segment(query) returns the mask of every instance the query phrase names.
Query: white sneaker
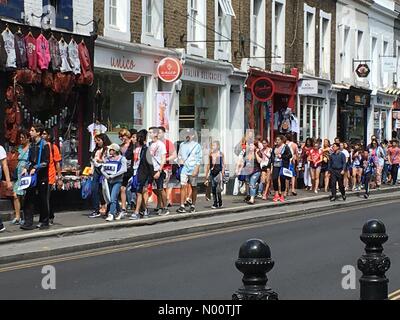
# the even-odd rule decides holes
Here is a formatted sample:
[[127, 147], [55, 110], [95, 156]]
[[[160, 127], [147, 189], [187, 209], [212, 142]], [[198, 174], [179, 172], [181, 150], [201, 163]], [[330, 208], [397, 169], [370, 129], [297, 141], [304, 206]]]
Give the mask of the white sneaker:
[[110, 222], [114, 221], [114, 216], [111, 214], [110, 213], [106, 219], [106, 221]]
[[125, 214], [122, 212], [118, 213], [118, 214], [115, 219], [116, 220], [118, 221], [125, 218]]

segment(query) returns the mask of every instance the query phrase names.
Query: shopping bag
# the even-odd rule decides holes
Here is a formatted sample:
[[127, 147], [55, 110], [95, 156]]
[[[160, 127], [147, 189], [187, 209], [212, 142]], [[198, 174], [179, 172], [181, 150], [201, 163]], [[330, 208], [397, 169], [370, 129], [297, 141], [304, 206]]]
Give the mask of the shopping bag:
[[102, 191], [105, 202], [108, 204], [111, 202], [111, 197], [108, 183], [107, 179], [104, 179], [102, 183]]
[[240, 182], [238, 178], [236, 176], [234, 183], [233, 191], [233, 195], [236, 196], [239, 194]]

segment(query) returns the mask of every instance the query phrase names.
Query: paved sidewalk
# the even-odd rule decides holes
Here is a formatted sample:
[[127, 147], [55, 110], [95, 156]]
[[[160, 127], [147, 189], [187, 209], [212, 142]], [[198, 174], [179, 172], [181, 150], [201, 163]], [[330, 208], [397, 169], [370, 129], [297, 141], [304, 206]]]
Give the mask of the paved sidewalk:
[[[212, 202], [207, 202], [204, 196], [200, 196], [196, 208], [198, 213], [194, 214], [179, 214], [175, 212], [178, 207], [170, 208], [171, 214], [163, 217], [152, 215], [148, 218], [137, 221], [131, 221], [127, 219], [111, 222], [107, 222], [102, 218], [88, 219], [89, 211], [71, 212], [63, 212], [56, 214], [55, 224], [48, 230], [44, 230], [23, 231], [17, 226], [12, 225], [5, 221], [6, 231], [0, 234], [0, 244], [38, 238], [60, 236], [85, 232], [93, 232], [99, 230], [113, 229], [154, 224], [164, 222], [184, 220], [216, 215], [216, 216], [233, 213], [244, 212], [250, 212], [262, 209], [290, 206], [301, 203], [314, 203], [318, 206], [319, 201], [323, 201], [328, 200], [329, 194], [322, 192], [318, 194], [305, 191], [299, 191], [298, 196], [289, 196], [283, 205], [274, 203], [270, 200], [264, 201], [258, 198], [255, 205], [248, 205], [243, 202], [244, 196], [224, 196], [224, 208], [215, 210], [211, 209]], [[372, 191], [373, 194], [400, 191], [400, 187], [383, 186], [380, 191], [376, 190]], [[353, 192], [348, 192], [349, 197], [358, 195], [361, 193]], [[35, 217], [36, 222], [39, 217]]]

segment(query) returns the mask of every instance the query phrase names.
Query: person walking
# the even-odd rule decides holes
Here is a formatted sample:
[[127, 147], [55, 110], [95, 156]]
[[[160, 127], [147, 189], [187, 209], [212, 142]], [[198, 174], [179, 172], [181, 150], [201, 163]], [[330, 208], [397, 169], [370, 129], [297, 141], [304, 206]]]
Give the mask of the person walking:
[[329, 140], [330, 139], [324, 139], [323, 144], [322, 150], [323, 156], [321, 166], [321, 173], [323, 177], [324, 183], [324, 189], [325, 193], [327, 193], [329, 189], [330, 175], [329, 170], [328, 170], [331, 152], [331, 144]]
[[293, 177], [289, 179], [286, 179], [286, 195], [290, 194], [289, 193], [290, 187], [291, 189], [291, 193], [293, 196], [297, 196], [296, 187], [297, 175], [296, 171], [299, 160], [298, 158], [299, 148], [297, 142], [295, 141], [292, 133], [287, 134], [287, 144], [289, 147], [292, 154], [292, 158], [290, 159], [290, 163], [289, 168], [292, 172], [293, 173]]
[[[13, 186], [11, 181], [9, 169], [7, 161], [7, 154], [3, 146], [0, 146], [0, 160], [1, 164], [0, 179], [4, 173], [6, 183], [6, 187], [8, 190], [12, 190]], [[0, 232], [4, 232], [6, 230], [0, 215]]]
[[366, 150], [362, 152], [361, 160], [361, 164], [363, 172], [363, 174], [362, 179], [364, 183], [364, 187], [365, 191], [364, 196], [365, 199], [368, 199], [370, 195], [370, 182], [372, 177], [375, 173], [376, 168], [374, 160], [371, 154]]
[[[42, 137], [44, 130], [44, 126], [41, 124], [34, 124], [30, 130], [30, 134], [32, 141], [29, 151], [29, 165], [23, 170], [22, 175], [24, 176], [28, 173], [32, 176], [36, 175], [36, 185], [28, 188], [25, 196], [24, 213], [25, 217], [24, 224], [19, 227], [23, 230], [32, 230], [36, 228], [43, 229], [49, 229], [49, 208], [48, 204], [49, 182], [48, 176], [50, 157], [50, 150], [49, 146]], [[33, 218], [36, 203], [40, 204], [38, 210], [40, 213], [40, 217], [39, 224], [35, 227], [33, 224]]]
[[220, 141], [214, 141], [211, 146], [211, 150], [205, 172], [206, 180], [211, 182], [211, 187], [213, 198], [213, 204], [211, 208], [214, 209], [222, 208], [223, 204], [222, 198], [223, 184], [223, 175], [225, 171], [225, 155], [221, 152]]
[[134, 208], [134, 212], [130, 218], [130, 220], [137, 220], [141, 218], [148, 218], [147, 199], [148, 201], [148, 185], [152, 182], [152, 178], [154, 173], [153, 163], [149, 148], [146, 143], [146, 139], [148, 132], [144, 129], [137, 132], [137, 146], [134, 151], [133, 160], [133, 175], [131, 187], [132, 191], [136, 193], [136, 207]]
[[309, 157], [309, 153], [313, 147], [313, 139], [311, 138], [307, 138], [304, 146], [302, 149], [302, 160], [304, 171], [304, 184], [307, 191], [313, 190], [312, 189], [311, 168], [310, 166]]
[[47, 143], [49, 147], [50, 151], [50, 159], [48, 171], [49, 179], [49, 191], [48, 195], [49, 217], [49, 224], [53, 226], [55, 217], [54, 210], [54, 199], [52, 196], [53, 192], [51, 191], [55, 190], [57, 180], [58, 181], [62, 181], [62, 175], [61, 164], [62, 158], [58, 147], [54, 141], [53, 137], [50, 132], [46, 129], [43, 133], [42, 137]]
[[344, 201], [346, 200], [346, 194], [344, 184], [344, 176], [346, 168], [347, 163], [345, 153], [341, 152], [339, 144], [335, 143], [333, 146], [333, 152], [331, 155], [329, 163], [329, 170], [331, 178], [331, 193], [330, 201], [337, 201], [336, 194], [336, 185], [338, 182], [341, 194]]
[[108, 216], [105, 220], [109, 222], [116, 220], [120, 220], [124, 217], [124, 213], [119, 210], [119, 202], [118, 202], [124, 175], [127, 171], [127, 161], [125, 157], [121, 155], [120, 146], [114, 143], [107, 147], [109, 153], [107, 157], [106, 155], [105, 161], [101, 169], [101, 174], [105, 177], [106, 181], [102, 183], [108, 183], [110, 194], [110, 207]]
[[92, 212], [89, 216], [89, 218], [96, 218], [102, 216], [102, 214], [100, 211], [100, 206], [105, 207], [105, 202], [102, 195], [101, 191], [101, 180], [100, 182], [102, 176], [101, 169], [105, 161], [105, 157], [107, 153], [107, 147], [112, 144], [107, 135], [103, 133], [95, 136], [95, 148], [92, 154], [90, 159], [91, 163], [92, 181], [91, 187], [92, 207]]
[[377, 140], [372, 140], [371, 145], [369, 152], [374, 162], [376, 170], [376, 185], [377, 189], [380, 189], [382, 182], [382, 174], [385, 158], [384, 152], [381, 146], [380, 147]]
[[400, 162], [400, 150], [399, 143], [396, 139], [392, 141], [392, 146], [388, 151], [388, 160], [391, 167], [391, 169], [392, 185], [396, 185], [398, 177], [398, 174]]
[[321, 168], [323, 157], [323, 153], [318, 142], [314, 142], [313, 148], [309, 151], [309, 155], [308, 160], [310, 164], [310, 169], [312, 184], [312, 189], [317, 195], [318, 191], [320, 178]]
[[156, 213], [161, 216], [166, 215], [170, 213], [167, 207], [167, 198], [166, 191], [164, 188], [164, 184], [166, 177], [166, 175], [163, 169], [166, 162], [167, 154], [166, 146], [163, 142], [159, 140], [159, 131], [158, 127], [151, 127], [150, 130], [150, 136], [152, 143], [150, 146], [150, 153], [152, 157], [154, 172], [153, 174], [154, 186], [153, 190], [157, 197], [157, 204]]
[[276, 139], [276, 145], [272, 153], [272, 163], [273, 167], [272, 172], [273, 186], [275, 193], [273, 200], [274, 203], [279, 201], [283, 203], [285, 200], [284, 195], [286, 178], [284, 174], [284, 169], [289, 169], [290, 161], [292, 155], [290, 149], [286, 144], [286, 138], [283, 136], [278, 136]]
[[172, 207], [171, 201], [172, 197], [173, 183], [171, 183], [172, 171], [172, 166], [174, 162], [177, 158], [177, 154], [176, 149], [174, 144], [171, 140], [167, 139], [165, 135], [167, 130], [163, 127], [159, 127], [159, 140], [165, 144], [166, 150], [166, 162], [163, 170], [165, 174], [164, 187], [164, 191], [166, 192], [167, 204], [167, 208]]
[[261, 170], [262, 171], [261, 176], [261, 181], [260, 185], [259, 190], [262, 194], [262, 198], [263, 200], [267, 200], [269, 196], [271, 187], [271, 169], [272, 149], [268, 141], [264, 139], [262, 142], [263, 146], [263, 149], [258, 152], [261, 156], [262, 160], [260, 164]]
[[353, 186], [352, 191], [360, 191], [361, 189], [361, 180], [363, 173], [363, 165], [362, 160], [363, 152], [361, 149], [361, 145], [357, 144], [354, 149], [353, 153], [352, 154], [352, 168]]
[[22, 174], [23, 170], [27, 167], [28, 161], [30, 144], [29, 141], [29, 136], [28, 132], [24, 130], [20, 132], [20, 140], [21, 144], [18, 148], [18, 162], [16, 170], [16, 177], [17, 181], [15, 181], [13, 188], [13, 200], [15, 213], [15, 217], [10, 224], [18, 225], [23, 224], [23, 220], [21, 216], [21, 205], [23, 202], [25, 191], [19, 189], [21, 182]]
[[194, 129], [187, 129], [184, 131], [185, 141], [180, 145], [180, 149], [178, 154], [179, 164], [182, 167], [180, 176], [181, 188], [181, 204], [177, 211], [179, 213], [186, 213], [185, 205], [188, 195], [188, 185], [191, 189], [191, 203], [189, 209], [189, 213], [195, 213], [196, 211], [195, 207], [197, 198], [197, 192], [198, 176], [200, 171], [200, 167], [203, 155], [201, 146], [195, 139], [195, 133]]
[[124, 156], [127, 161], [127, 172], [123, 176], [121, 188], [121, 193], [120, 195], [121, 199], [121, 213], [124, 218], [127, 214], [127, 188], [129, 180], [132, 176], [131, 163], [131, 157], [132, 159], [131, 153], [133, 153], [131, 134], [127, 129], [123, 129], [119, 131], [119, 138], [122, 142], [120, 146], [120, 152], [122, 156]]

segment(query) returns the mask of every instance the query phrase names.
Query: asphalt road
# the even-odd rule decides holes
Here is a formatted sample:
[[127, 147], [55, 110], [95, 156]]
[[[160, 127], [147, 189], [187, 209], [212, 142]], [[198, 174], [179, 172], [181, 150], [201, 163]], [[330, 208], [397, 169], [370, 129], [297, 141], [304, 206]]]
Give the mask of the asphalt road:
[[389, 240], [385, 247], [385, 253], [391, 258], [392, 266], [387, 275], [390, 281], [389, 293], [400, 288], [400, 202], [390, 204], [336, 213], [317, 217], [285, 221], [243, 230], [201, 236], [197, 238], [165, 243], [158, 243], [117, 253], [111, 253], [52, 263], [56, 270], [56, 290], [43, 290], [41, 286], [43, 275], [41, 266], [28, 267], [20, 269], [5, 271], [0, 268], [0, 299], [173, 299], [230, 299], [232, 294], [241, 284], [241, 275], [235, 268], [234, 264], [240, 245], [246, 240], [252, 238], [264, 239], [270, 245], [275, 266], [269, 275], [269, 284], [279, 295], [279, 299], [359, 299], [358, 279], [361, 273], [357, 272], [357, 290], [343, 290], [341, 286], [343, 275], [341, 271], [343, 266], [348, 265], [356, 266], [357, 260], [363, 252], [363, 245], [359, 239], [363, 224], [369, 219], [376, 218], [380, 219], [386, 224]]

